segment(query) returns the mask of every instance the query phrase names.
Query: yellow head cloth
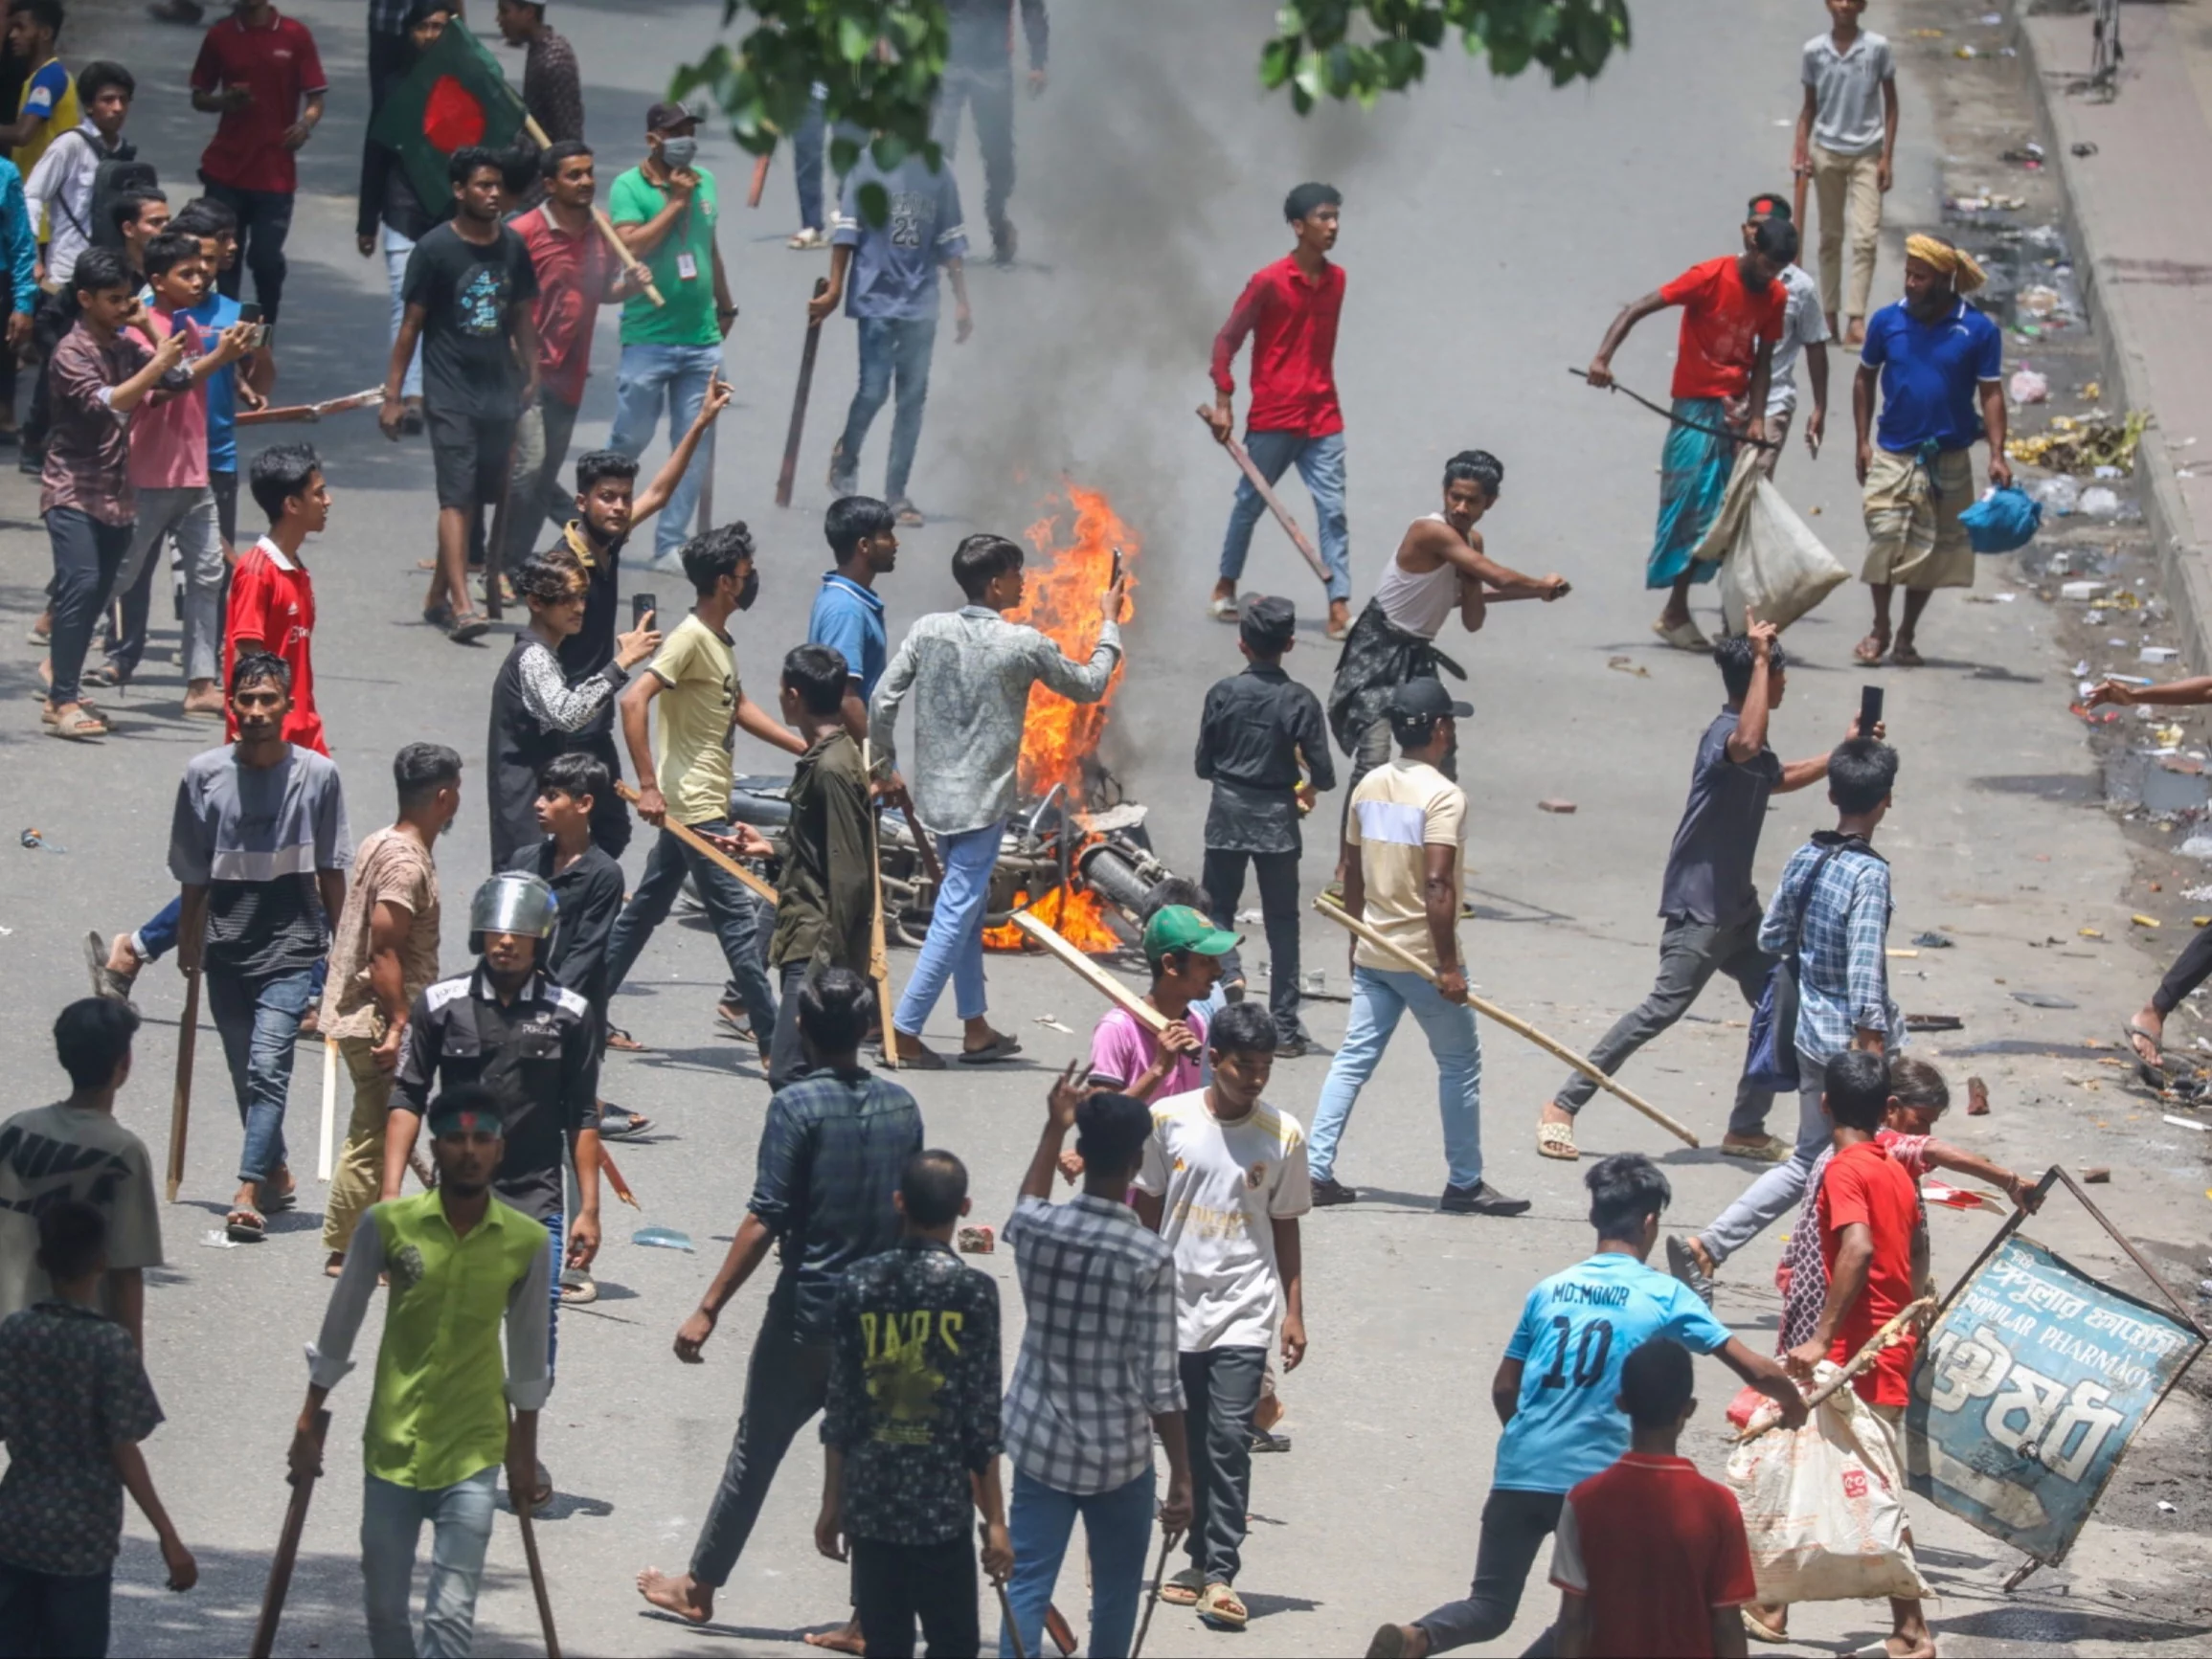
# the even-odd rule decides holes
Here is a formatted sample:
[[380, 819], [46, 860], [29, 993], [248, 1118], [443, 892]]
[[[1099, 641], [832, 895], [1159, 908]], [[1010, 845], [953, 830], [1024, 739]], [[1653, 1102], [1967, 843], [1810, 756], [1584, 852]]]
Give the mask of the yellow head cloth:
[[1918, 260], [1951, 276], [1952, 290], [1959, 294], [1970, 293], [1985, 285], [1986, 274], [1971, 255], [1950, 244], [1924, 234], [1913, 234], [1907, 238], [1906, 258]]

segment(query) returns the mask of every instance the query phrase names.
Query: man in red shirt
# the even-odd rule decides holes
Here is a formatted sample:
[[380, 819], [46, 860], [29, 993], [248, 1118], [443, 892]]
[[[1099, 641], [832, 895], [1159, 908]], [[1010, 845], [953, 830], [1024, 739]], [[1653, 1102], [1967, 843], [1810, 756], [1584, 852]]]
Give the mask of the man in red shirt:
[[546, 148], [540, 163], [546, 200], [509, 222], [528, 249], [539, 285], [534, 310], [540, 368], [539, 397], [518, 420], [510, 481], [506, 569], [516, 570], [534, 549], [544, 522], [562, 527], [574, 517], [574, 496], [560, 490], [557, 480], [568, 452], [585, 387], [597, 309], [638, 291], [595, 223], [592, 212], [596, 190], [594, 153], [578, 140], [563, 140]]
[[1654, 630], [1671, 647], [1704, 652], [1711, 647], [1692, 619], [1687, 598], [1691, 583], [1713, 580], [1718, 562], [1693, 564], [1691, 556], [1712, 526], [1732, 470], [1736, 441], [1763, 443], [1772, 353], [1783, 331], [1787, 292], [1779, 278], [1797, 254], [1797, 233], [1787, 220], [1771, 218], [1758, 224], [1743, 253], [1700, 263], [1622, 310], [1612, 324], [1586, 373], [1590, 386], [1612, 387], [1611, 360], [1633, 327], [1645, 317], [1674, 305], [1683, 309], [1671, 392], [1673, 423], [1662, 453], [1661, 492], [1655, 542], [1647, 561], [1646, 589], [1672, 591]]
[[193, 108], [221, 116], [215, 135], [202, 155], [199, 175], [209, 193], [237, 213], [240, 258], [217, 279], [222, 294], [237, 299], [243, 270], [250, 267], [265, 323], [277, 321], [287, 266], [283, 252], [291, 222], [297, 180], [294, 153], [305, 145], [322, 117], [327, 82], [313, 37], [303, 22], [280, 15], [269, 0], [237, 0], [233, 16], [209, 28], [191, 76]]
[[250, 492], [270, 520], [270, 530], [240, 558], [233, 573], [225, 639], [225, 676], [242, 651], [263, 650], [283, 660], [291, 673], [291, 701], [282, 730], [283, 741], [327, 755], [323, 723], [314, 706], [311, 639], [316, 615], [311, 579], [301, 556], [306, 537], [326, 528], [332, 501], [316, 451], [308, 444], [275, 445], [255, 457], [250, 473]]
[[1730, 1489], [1701, 1476], [1693, 1463], [1677, 1455], [1679, 1433], [1694, 1410], [1691, 1356], [1682, 1344], [1662, 1335], [1643, 1342], [1623, 1363], [1616, 1403], [1632, 1423], [1631, 1449], [1608, 1468], [1571, 1488], [1562, 1508], [1553, 1546], [1551, 1582], [1562, 1592], [1553, 1650], [1561, 1659], [1704, 1659], [1745, 1655], [1748, 1642], [1738, 1608], [1757, 1598], [1754, 1571], [1739, 1504]]
[[[1207, 417], [1218, 439], [1227, 443], [1233, 429], [1233, 360], [1248, 334], [1253, 337], [1252, 392], [1244, 442], [1252, 460], [1272, 485], [1295, 461], [1316, 505], [1322, 557], [1328, 569], [1329, 639], [1341, 639], [1350, 626], [1348, 527], [1344, 504], [1345, 476], [1344, 422], [1334, 380], [1333, 358], [1345, 284], [1345, 273], [1326, 258], [1337, 240], [1342, 197], [1329, 184], [1304, 183], [1290, 191], [1283, 208], [1297, 240], [1291, 255], [1253, 275], [1213, 344], [1210, 368], [1217, 400]], [[1236, 593], [1254, 527], [1267, 506], [1249, 480], [1240, 482], [1230, 520], [1209, 611], [1218, 620], [1237, 621]]]

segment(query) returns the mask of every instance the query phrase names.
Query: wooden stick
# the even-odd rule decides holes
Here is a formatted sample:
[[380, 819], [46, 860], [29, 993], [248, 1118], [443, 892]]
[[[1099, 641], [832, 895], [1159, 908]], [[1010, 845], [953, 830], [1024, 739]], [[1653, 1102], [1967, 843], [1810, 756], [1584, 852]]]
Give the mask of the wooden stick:
[[[764, 902], [772, 906], [778, 903], [777, 891], [756, 875], [744, 867], [688, 827], [669, 819], [663, 825], [681, 841], [735, 878]], [[640, 798], [638, 792], [625, 781], [618, 779], [615, 783], [616, 792], [624, 800], [634, 805]]]
[[331, 1180], [334, 1163], [335, 1114], [339, 1064], [339, 1048], [336, 1039], [325, 1037], [318, 1164], [318, 1179], [326, 1184]]
[[1159, 1600], [1168, 1558], [1176, 1542], [1183, 1536], [1179, 1531], [1163, 1529], [1162, 1545], [1151, 1584], [1138, 1631], [1130, 1651], [1130, 1659], [1138, 1659], [1141, 1652], [1154, 1608]]
[[598, 1161], [601, 1172], [614, 1189], [619, 1199], [634, 1208], [643, 1208], [602, 1141], [599, 1146]]
[[[1289, 512], [1239, 440], [1232, 435], [1219, 439], [1319, 578], [1325, 584], [1329, 578], [1327, 567], [1311, 542]], [[1197, 412], [1202, 420], [1208, 419], [1208, 411], [1202, 406]]]
[[[791, 503], [805, 416], [821, 337], [821, 323], [810, 315], [805, 332], [801, 357], [784, 449], [776, 488], [775, 501], [778, 507], [788, 507]], [[817, 300], [828, 290], [828, 280], [824, 278], [817, 280], [812, 292]]]
[[[1702, 1144], [1694, 1133], [1610, 1076], [1584, 1056], [1492, 1002], [1470, 991], [1467, 997], [1469, 1006], [1546, 1050], [1694, 1148]], [[1370, 945], [1434, 983], [1436, 971], [1334, 903], [1325, 894], [1315, 899], [1314, 908]]]
[[932, 883], [941, 887], [944, 879], [941, 864], [933, 844], [911, 806], [901, 809], [916, 843], [918, 853], [926, 874]]
[[[1936, 1297], [1922, 1297], [1907, 1305], [1876, 1331], [1840, 1373], [1804, 1399], [1809, 1414], [1815, 1411], [1870, 1365], [1881, 1353], [1901, 1338], [1901, 1328], [1923, 1311], [1936, 1307]], [[1777, 1417], [1739, 1435], [1732, 1444], [1741, 1445], [1757, 1438], [1781, 1423]]]
[[[873, 910], [871, 918], [869, 972], [876, 986], [879, 1022], [882, 1029], [882, 1059], [886, 1069], [897, 1069], [892, 1000], [890, 989], [884, 897], [880, 859], [877, 811], [872, 800], [869, 804], [869, 855], [873, 890]], [[865, 739], [862, 745], [864, 775], [871, 773], [871, 748]]]
[[756, 209], [760, 206], [772, 160], [772, 153], [757, 156], [755, 161], [748, 191], [747, 204], [748, 209]]
[[[1003, 1629], [1016, 1659], [1027, 1659], [1027, 1651], [1012, 1610], [1004, 1580], [991, 1576], [1002, 1612]], [[979, 1534], [987, 1539], [988, 1523], [979, 1520]]]
[[1010, 917], [1013, 925], [1118, 1006], [1124, 1009], [1156, 1036], [1169, 1023], [1167, 1017], [1093, 961], [1048, 924], [1027, 911], [1017, 911]]
[[[202, 972], [196, 968], [187, 973], [187, 996], [179, 1028], [179, 1042], [173, 1091], [166, 1185], [167, 1201], [174, 1203], [184, 1172], [189, 1128], [189, 1118]], [[204, 923], [200, 934], [204, 940]]]
[[509, 1492], [518, 1520], [526, 1553], [526, 1558], [540, 1620], [548, 1659], [562, 1659], [545, 1576], [531, 1520], [530, 1493]]
[[504, 544], [513, 504], [513, 464], [517, 446], [511, 442], [502, 478], [500, 493], [485, 534], [482, 578], [486, 617], [495, 623], [504, 619]]
[[234, 419], [237, 425], [296, 421], [315, 422], [327, 415], [375, 406], [381, 402], [383, 393], [380, 387], [336, 398], [309, 404], [280, 406], [239, 411]]
[[[666, 300], [651, 280], [646, 269], [630, 251], [611, 223], [603, 210], [595, 205], [592, 211], [594, 218], [603, 237], [625, 271], [642, 284], [642, 291], [656, 308], [665, 307]], [[541, 150], [552, 147], [551, 139], [534, 118], [526, 113], [524, 117], [525, 131]]]
[[713, 527], [714, 501], [716, 429], [710, 426], [694, 455], [693, 464], [702, 466], [693, 532], [702, 535]]
[[[294, 1568], [316, 1476], [287, 1475], [292, 1491], [249, 1650], [249, 1659], [269, 1659]], [[332, 1415], [326, 1407], [315, 1414], [313, 1437], [319, 1461]]]
[[1805, 212], [1807, 199], [1808, 178], [1803, 172], [1794, 172], [1793, 198], [1793, 227], [1797, 232], [1799, 252], [1795, 262], [1803, 269], [1803, 256], [1809, 240], [1805, 228]]

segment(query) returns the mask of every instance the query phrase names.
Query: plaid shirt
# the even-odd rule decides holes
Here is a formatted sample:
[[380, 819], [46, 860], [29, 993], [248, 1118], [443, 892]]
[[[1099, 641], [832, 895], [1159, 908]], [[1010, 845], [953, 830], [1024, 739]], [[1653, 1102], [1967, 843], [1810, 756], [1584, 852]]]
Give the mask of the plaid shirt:
[[1004, 1232], [1015, 1253], [1027, 1316], [1004, 1413], [1004, 1446], [1019, 1470], [1056, 1490], [1080, 1494], [1112, 1491], [1127, 1484], [1151, 1468], [1151, 1417], [1185, 1407], [1179, 1378], [1175, 1270], [1172, 1250], [1123, 1203], [1081, 1194], [1062, 1205], [1025, 1196]]
[[128, 414], [116, 411], [108, 401], [115, 387], [138, 374], [152, 354], [135, 334], [119, 332], [103, 343], [80, 321], [52, 348], [47, 369], [53, 414], [41, 478], [40, 515], [60, 507], [77, 508], [102, 525], [125, 526], [135, 521], [135, 496], [128, 477]]
[[[1857, 1028], [1883, 1031], [1889, 1048], [1898, 1046], [1904, 1023], [1886, 990], [1885, 936], [1892, 910], [1888, 864], [1862, 841], [1821, 831], [1794, 853], [1786, 866], [1759, 932], [1760, 948], [1780, 956], [1789, 953], [1803, 913], [1796, 1042], [1802, 1052], [1823, 1061], [1851, 1047]], [[1809, 895], [1805, 892], [1813, 864], [1830, 849], [1842, 848], [1826, 863]]]

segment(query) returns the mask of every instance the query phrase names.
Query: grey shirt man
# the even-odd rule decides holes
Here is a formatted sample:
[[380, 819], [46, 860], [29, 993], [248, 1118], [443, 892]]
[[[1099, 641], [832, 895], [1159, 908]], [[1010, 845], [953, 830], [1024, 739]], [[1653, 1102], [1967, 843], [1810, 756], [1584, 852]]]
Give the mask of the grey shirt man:
[[1738, 725], [1738, 712], [1725, 708], [1704, 732], [1696, 756], [1689, 795], [1666, 865], [1659, 914], [1670, 921], [1690, 921], [1727, 930], [1760, 914], [1761, 906], [1750, 876], [1769, 798], [1783, 778], [1783, 766], [1771, 749], [1763, 747], [1754, 758], [1739, 763], [1729, 757], [1727, 747]]
[[1895, 76], [1890, 44], [1881, 34], [1862, 30], [1847, 53], [1838, 53], [1831, 34], [1824, 33], [1808, 41], [1803, 52], [1802, 82], [1816, 92], [1816, 119], [1812, 141], [1821, 148], [1842, 155], [1862, 155], [1879, 148], [1884, 138], [1885, 116], [1881, 87]]

